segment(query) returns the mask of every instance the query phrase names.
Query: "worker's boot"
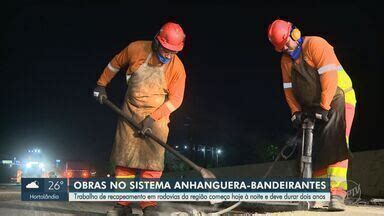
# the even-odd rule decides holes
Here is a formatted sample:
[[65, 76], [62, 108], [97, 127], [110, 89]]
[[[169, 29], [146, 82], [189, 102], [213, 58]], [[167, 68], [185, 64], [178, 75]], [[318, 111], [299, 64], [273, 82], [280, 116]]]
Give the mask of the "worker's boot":
[[142, 211], [143, 211], [143, 216], [159, 216], [158, 210], [157, 206], [149, 206], [145, 207]]
[[129, 206], [125, 206], [117, 204], [113, 207], [113, 209], [108, 211], [107, 214], [107, 216], [128, 216], [132, 215], [132, 208]]
[[344, 211], [345, 209], [344, 198], [340, 196], [335, 195], [331, 195], [331, 199], [329, 203], [328, 210], [329, 211]]

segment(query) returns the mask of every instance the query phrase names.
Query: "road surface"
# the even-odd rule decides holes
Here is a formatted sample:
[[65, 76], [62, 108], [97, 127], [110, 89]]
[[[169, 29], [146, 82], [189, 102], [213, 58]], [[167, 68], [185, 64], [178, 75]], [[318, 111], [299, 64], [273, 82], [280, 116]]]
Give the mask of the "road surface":
[[[43, 202], [30, 202], [20, 201], [20, 186], [12, 184], [0, 184], [0, 215], [13, 216], [27, 215], [40, 216], [45, 215], [49, 216], [64, 215], [106, 215], [105, 213], [113, 207], [113, 203], [109, 202], [55, 202], [51, 201]], [[342, 212], [328, 212], [324, 209], [313, 211], [295, 211], [296, 204], [284, 205], [278, 205], [271, 203], [245, 203], [238, 208], [225, 215], [269, 215], [273, 216], [282, 215], [280, 216], [297, 215], [331, 215], [366, 216], [384, 216], [384, 207], [380, 206], [348, 206], [346, 211]], [[194, 203], [190, 204], [177, 202], [172, 203], [168, 202], [159, 202], [161, 212], [160, 215], [186, 216], [190, 215], [203, 216], [208, 216], [210, 212], [216, 212], [231, 204], [227, 202], [219, 207], [210, 206], [206, 203]], [[135, 203], [133, 211], [136, 216], [143, 214]]]

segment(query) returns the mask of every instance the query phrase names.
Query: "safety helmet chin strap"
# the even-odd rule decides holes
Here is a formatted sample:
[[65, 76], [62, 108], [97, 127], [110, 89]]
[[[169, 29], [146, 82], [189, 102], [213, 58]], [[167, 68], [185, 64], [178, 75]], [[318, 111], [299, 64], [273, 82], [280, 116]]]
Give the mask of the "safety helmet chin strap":
[[300, 38], [296, 41], [298, 45], [295, 49], [295, 50], [290, 53], [288, 53], [290, 57], [294, 60], [298, 59], [301, 53], [302, 47], [303, 39], [302, 37]]

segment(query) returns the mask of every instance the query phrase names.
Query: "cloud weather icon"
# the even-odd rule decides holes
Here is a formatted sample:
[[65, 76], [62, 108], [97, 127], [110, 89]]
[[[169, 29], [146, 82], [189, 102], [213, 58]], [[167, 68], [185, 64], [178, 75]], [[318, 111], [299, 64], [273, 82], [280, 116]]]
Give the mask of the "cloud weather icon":
[[29, 189], [38, 189], [39, 187], [38, 182], [36, 181], [34, 181], [26, 185], [26, 188]]

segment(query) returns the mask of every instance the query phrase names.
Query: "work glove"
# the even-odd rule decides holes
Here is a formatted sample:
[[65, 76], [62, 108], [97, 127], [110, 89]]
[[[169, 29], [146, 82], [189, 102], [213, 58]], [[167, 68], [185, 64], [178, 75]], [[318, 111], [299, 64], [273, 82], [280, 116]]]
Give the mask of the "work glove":
[[328, 118], [329, 112], [329, 110], [327, 110], [323, 109], [320, 105], [315, 111], [315, 118], [321, 120], [325, 122], [328, 122], [329, 120], [329, 116]]
[[303, 112], [301, 111], [297, 111], [293, 113], [291, 117], [291, 121], [294, 127], [297, 128], [301, 126], [303, 119], [304, 121], [303, 117], [304, 119]]
[[152, 133], [153, 128], [155, 121], [149, 114], [141, 123], [142, 128], [140, 132], [142, 135], [146, 135], [147, 134]]
[[107, 95], [106, 88], [103, 86], [97, 85], [94, 90], [93, 93], [93, 94], [97, 101], [98, 100], [100, 104], [103, 104], [103, 100], [108, 98]]

